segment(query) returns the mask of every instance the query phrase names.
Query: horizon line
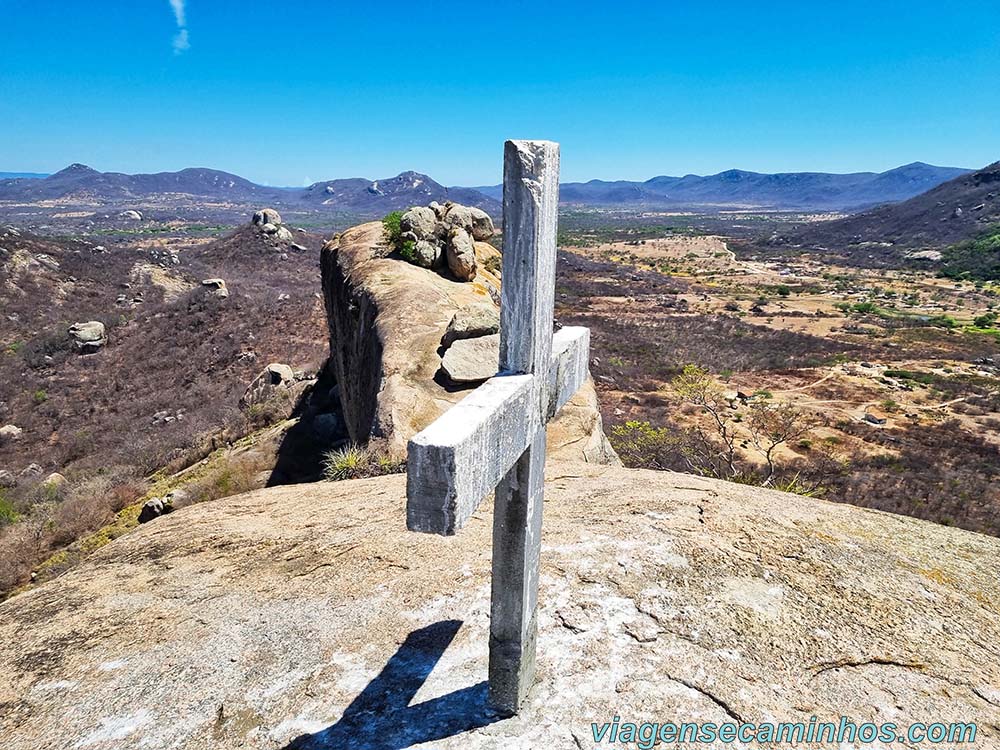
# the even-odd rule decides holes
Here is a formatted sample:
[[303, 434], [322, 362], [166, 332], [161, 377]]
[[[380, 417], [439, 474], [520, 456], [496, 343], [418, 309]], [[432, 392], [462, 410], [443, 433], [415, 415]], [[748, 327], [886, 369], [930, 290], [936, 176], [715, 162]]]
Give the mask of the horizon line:
[[[75, 167], [84, 167], [101, 174], [118, 174], [130, 176], [177, 174], [189, 170], [203, 170], [217, 172], [240, 178], [258, 186], [279, 189], [301, 189], [315, 185], [343, 180], [360, 179], [372, 182], [387, 179], [392, 179], [411, 172], [437, 181], [429, 173], [411, 169], [405, 169], [390, 177], [371, 178], [358, 175], [328, 178], [299, 185], [277, 184], [258, 182], [237, 173], [214, 167], [200, 166], [188, 166], [173, 170], [128, 172], [97, 169], [82, 162], [73, 162], [54, 172], [41, 172], [30, 170], [0, 170], [0, 174], [14, 175], [3, 179], [44, 179]], [[616, 178], [596, 177], [586, 179], [560, 180], [560, 184], [587, 184], [595, 182], [612, 183], [643, 183], [660, 178], [683, 179], [689, 177], [708, 178], [735, 172], [757, 175], [782, 175], [803, 174], [844, 176], [869, 174], [878, 175], [913, 166], [924, 166], [939, 169], [948, 169], [973, 172], [986, 166], [973, 168], [933, 164], [919, 159], [880, 171], [868, 170], [837, 172], [818, 170], [803, 170], [768, 172], [733, 167], [716, 172], [704, 174], [690, 172], [680, 175], [663, 172], [646, 178], [633, 179], [620, 177]], [[448, 185], [441, 183], [443, 187], [490, 188], [501, 186], [502, 182], [493, 183], [463, 184]]]

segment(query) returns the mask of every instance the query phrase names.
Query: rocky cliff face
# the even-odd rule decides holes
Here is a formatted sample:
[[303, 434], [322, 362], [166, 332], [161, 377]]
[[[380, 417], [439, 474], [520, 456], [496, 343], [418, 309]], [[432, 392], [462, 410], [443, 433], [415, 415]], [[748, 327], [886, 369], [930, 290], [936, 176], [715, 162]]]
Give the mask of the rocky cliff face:
[[[404, 455], [407, 440], [468, 393], [476, 382], [454, 383], [442, 369], [442, 357], [455, 331], [456, 314], [474, 320], [496, 314], [500, 278], [486, 259], [497, 256], [496, 250], [482, 241], [474, 244], [479, 262], [473, 281], [466, 282], [402, 261], [384, 241], [382, 224], [373, 222], [346, 231], [324, 246], [321, 261], [324, 294], [330, 333], [331, 367], [339, 389], [344, 418], [351, 440], [364, 443], [371, 438], [385, 440], [393, 454]], [[549, 427], [550, 454], [601, 463], [619, 461], [604, 436], [594, 388], [589, 382]], [[470, 330], [457, 335], [480, 335], [483, 331]], [[494, 354], [490, 371], [495, 372], [496, 358]]]
[[551, 461], [547, 480], [540, 591], [538, 683], [522, 715], [500, 722], [483, 708], [488, 642], [491, 506], [486, 502], [459, 536], [446, 539], [404, 531], [404, 476], [273, 489], [181, 509], [114, 542], [70, 573], [0, 605], [0, 736], [5, 750], [165, 748], [206, 749], [594, 747], [590, 721], [790, 721], [829, 720], [979, 723], [976, 747], [1000, 747], [1000, 540], [907, 518], [686, 475]]

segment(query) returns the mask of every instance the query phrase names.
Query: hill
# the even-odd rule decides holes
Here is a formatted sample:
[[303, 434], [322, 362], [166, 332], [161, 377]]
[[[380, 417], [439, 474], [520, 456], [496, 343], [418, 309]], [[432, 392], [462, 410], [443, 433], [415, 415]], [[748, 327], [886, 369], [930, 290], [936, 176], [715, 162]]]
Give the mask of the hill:
[[[197, 452], [203, 437], [231, 426], [235, 433], [244, 426], [237, 405], [248, 383], [268, 362], [288, 362], [314, 373], [324, 361], [326, 328], [319, 294], [319, 237], [295, 231], [291, 242], [275, 241], [248, 225], [218, 240], [193, 246], [113, 247], [35, 237], [9, 230], [0, 234], [0, 315], [5, 322], [0, 344], [0, 424], [14, 423], [23, 431], [19, 440], [0, 443], [0, 466], [16, 474], [32, 463], [46, 471], [87, 472], [103, 466], [129, 465], [144, 474], [188, 450]], [[98, 321], [105, 325], [107, 343], [95, 354], [78, 354], [67, 331], [75, 322]], [[205, 292], [201, 280], [222, 277], [230, 295], [225, 300]], [[183, 412], [186, 418], [150, 427], [160, 411]]]
[[432, 201], [443, 203], [450, 200], [464, 205], [475, 206], [495, 215], [499, 215], [500, 207], [498, 202], [474, 189], [457, 187], [449, 188], [443, 186], [424, 174], [409, 171], [392, 178], [373, 181], [361, 178], [342, 179], [316, 183], [293, 195], [308, 203], [315, 205], [328, 205], [365, 213], [377, 209], [381, 211], [404, 210], [414, 205], [425, 205]]
[[589, 722], [690, 720], [723, 722], [868, 721], [978, 723], [977, 746], [995, 747], [1000, 729], [1000, 671], [994, 645], [1000, 637], [1000, 540], [907, 518], [688, 475], [552, 461], [547, 473], [543, 552], [540, 562], [538, 681], [521, 715], [501, 722], [483, 706], [489, 630], [491, 500], [450, 540], [405, 531], [403, 475], [266, 490], [182, 509], [133, 531], [98, 552], [79, 568], [0, 605], [0, 726], [6, 750], [149, 747], [385, 750], [391, 748], [596, 747]]
[[[905, 200], [969, 171], [963, 169], [935, 166], [917, 162], [881, 173], [832, 174], [811, 172], [766, 174], [737, 170], [730, 170], [710, 176], [687, 175], [683, 177], [657, 176], [643, 182], [593, 180], [583, 183], [563, 183], [560, 188], [561, 203], [602, 206], [705, 206], [728, 207], [737, 206], [805, 210], [852, 210], [875, 204]], [[496, 198], [500, 196], [500, 185], [478, 190]]]
[[[502, 186], [446, 187], [424, 174], [408, 171], [393, 177], [374, 180], [359, 177], [321, 181], [304, 188], [280, 188], [258, 185], [231, 173], [193, 167], [176, 172], [133, 175], [98, 171], [76, 163], [52, 175], [0, 180], [0, 201], [28, 203], [42, 201], [91, 202], [117, 204], [183, 196], [245, 204], [268, 204], [305, 210], [332, 210], [374, 216], [416, 205], [449, 201], [479, 207], [494, 215], [499, 215]], [[968, 171], [918, 162], [881, 173], [828, 174], [824, 173], [793, 173], [765, 174], [732, 169], [715, 175], [658, 176], [642, 182], [594, 180], [582, 183], [563, 183], [560, 196], [562, 204], [603, 207], [682, 207], [714, 210], [726, 207], [750, 207], [779, 210], [833, 211], [854, 210], [878, 204], [906, 200]]]
[[908, 250], [942, 250], [949, 246], [978, 236], [1000, 222], [1000, 161], [977, 171], [960, 176], [902, 203], [877, 207], [859, 214], [834, 221], [811, 224], [777, 239], [779, 243], [838, 252], [848, 256], [871, 255], [886, 262], [903, 260]]
[[353, 178], [319, 182], [305, 188], [278, 188], [259, 185], [236, 175], [212, 169], [196, 168], [152, 174], [129, 174], [97, 171], [83, 164], [74, 164], [48, 177], [0, 180], [0, 201], [32, 202], [58, 200], [66, 202], [132, 203], [174, 196], [187, 196], [205, 200], [233, 202], [250, 205], [273, 205], [308, 208], [319, 207], [374, 215], [435, 201], [443, 202], [450, 200], [476, 206], [495, 214], [499, 213], [500, 207], [496, 201], [472, 189], [444, 187], [426, 175], [409, 171], [391, 178], [376, 180]]
[[166, 194], [180, 194], [236, 200], [262, 200], [275, 194], [275, 190], [256, 185], [240, 177], [216, 170], [194, 168], [173, 172], [133, 175], [110, 172], [100, 172], [81, 164], [74, 164], [43, 179], [21, 180], [0, 184], [0, 200], [16, 200], [88, 199], [102, 201], [126, 201]]
[[[247, 225], [216, 241], [197, 243], [157, 239], [144, 246], [40, 238], [10, 229], [0, 231], [0, 424], [12, 427], [13, 439], [0, 435], [0, 517], [0, 578], [0, 593], [25, 579], [26, 571], [53, 550], [107, 523], [114, 513], [143, 495], [149, 473], [189, 466], [215, 450], [289, 414], [300, 391], [310, 383], [324, 363], [326, 327], [319, 292], [319, 237], [293, 229], [287, 241]], [[284, 363], [294, 379], [273, 399], [241, 408], [248, 385], [271, 363]], [[76, 323], [103, 325], [104, 344], [81, 352], [69, 330]], [[48, 518], [45, 534], [26, 548], [19, 543], [20, 524], [6, 524], [19, 518]], [[56, 471], [67, 481], [59, 492], [49, 493], [41, 479]], [[201, 283], [208, 279], [223, 279], [226, 297]], [[231, 473], [225, 480], [231, 491], [253, 475], [243, 478]]]

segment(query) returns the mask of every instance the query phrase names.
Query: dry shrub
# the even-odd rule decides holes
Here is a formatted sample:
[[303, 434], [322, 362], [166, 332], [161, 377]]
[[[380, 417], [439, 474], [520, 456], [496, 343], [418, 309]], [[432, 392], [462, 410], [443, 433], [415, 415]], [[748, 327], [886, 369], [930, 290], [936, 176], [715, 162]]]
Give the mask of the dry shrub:
[[40, 483], [19, 489], [13, 506], [18, 510], [19, 518], [0, 532], [0, 595], [27, 581], [32, 570], [55, 551], [98, 529], [110, 521], [115, 513], [141, 496], [145, 490], [143, 482], [127, 467], [114, 467], [94, 476], [60, 485]]
[[18, 522], [0, 530], [0, 598], [28, 580], [31, 570], [45, 555], [48, 549], [47, 542], [49, 523], [47, 518], [43, 513], [22, 519]]
[[269, 467], [261, 461], [244, 456], [236, 459], [224, 459], [205, 476], [183, 487], [181, 498], [174, 505], [175, 509], [184, 506], [218, 499], [244, 493], [260, 487], [261, 483], [256, 479], [259, 473]]

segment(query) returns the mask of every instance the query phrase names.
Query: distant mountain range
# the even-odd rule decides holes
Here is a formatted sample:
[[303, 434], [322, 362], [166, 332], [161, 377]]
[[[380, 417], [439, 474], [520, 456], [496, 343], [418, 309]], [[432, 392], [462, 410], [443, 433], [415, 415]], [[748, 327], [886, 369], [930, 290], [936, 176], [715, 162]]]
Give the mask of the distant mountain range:
[[33, 201], [58, 199], [120, 203], [136, 202], [169, 195], [187, 196], [242, 203], [288, 205], [306, 205], [361, 213], [383, 212], [450, 200], [479, 207], [493, 213], [500, 212], [499, 202], [472, 189], [444, 187], [424, 174], [405, 172], [395, 177], [373, 181], [361, 178], [348, 178], [315, 183], [307, 188], [279, 188], [258, 185], [236, 175], [204, 168], [190, 168], [175, 172], [133, 175], [98, 171], [81, 164], [74, 164], [56, 173], [42, 178], [21, 177], [0, 180], [0, 201]]
[[47, 177], [49, 175], [45, 173], [21, 172], [0, 172], [0, 180], [23, 178], [35, 179]]
[[965, 174], [935, 187], [927, 192], [897, 204], [880, 206], [839, 220], [809, 224], [786, 237], [776, 239], [805, 247], [841, 249], [873, 243], [890, 243], [893, 248], [937, 249], [975, 236], [1000, 223], [1000, 161], [981, 169]]
[[[683, 177], [657, 176], [643, 182], [593, 180], [583, 183], [565, 183], [561, 185], [560, 203], [598, 206], [749, 207], [797, 210], [854, 210], [882, 203], [906, 200], [971, 170], [937, 166], [916, 162], [881, 173], [870, 172], [839, 174], [809, 172], [769, 174], [732, 170], [709, 176], [687, 175]], [[480, 192], [500, 200], [503, 186], [477, 187]]]
[[[79, 163], [48, 176], [22, 174], [0, 180], [0, 200], [21, 201], [68, 199], [121, 203], [168, 195], [185, 195], [233, 202], [309, 206], [363, 213], [376, 213], [449, 200], [483, 208], [496, 215], [501, 211], [502, 185], [472, 188], [443, 186], [426, 175], [409, 171], [388, 179], [349, 178], [318, 182], [305, 188], [278, 188], [259, 185], [230, 173], [193, 167], [176, 172], [134, 175], [97, 171]], [[809, 172], [769, 174], [732, 170], [709, 176], [688, 175], [683, 177], [658, 176], [642, 182], [593, 180], [585, 183], [563, 183], [560, 196], [562, 204], [606, 207], [751, 208], [817, 211], [858, 210], [880, 204], [906, 200], [971, 171], [957, 168], [939, 167], [918, 162], [881, 173], [830, 174]]]

